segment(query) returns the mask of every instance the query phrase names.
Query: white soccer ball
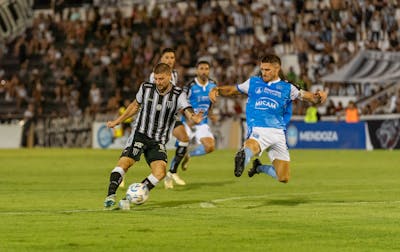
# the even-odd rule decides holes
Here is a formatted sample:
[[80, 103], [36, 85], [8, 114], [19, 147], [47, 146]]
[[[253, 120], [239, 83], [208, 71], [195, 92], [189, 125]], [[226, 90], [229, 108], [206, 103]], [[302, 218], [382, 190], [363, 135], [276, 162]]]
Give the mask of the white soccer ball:
[[149, 191], [146, 185], [142, 183], [132, 183], [128, 188], [126, 194], [126, 199], [131, 203], [139, 205], [143, 203], [148, 199], [149, 195]]

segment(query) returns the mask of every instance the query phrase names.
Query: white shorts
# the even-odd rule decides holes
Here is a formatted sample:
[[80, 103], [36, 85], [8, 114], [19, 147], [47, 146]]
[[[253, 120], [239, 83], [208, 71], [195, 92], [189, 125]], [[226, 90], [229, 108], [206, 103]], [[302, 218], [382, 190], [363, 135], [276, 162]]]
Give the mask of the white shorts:
[[201, 144], [200, 139], [205, 138], [213, 138], [214, 140], [214, 137], [212, 133], [208, 124], [206, 124], [196, 125], [191, 128], [185, 123], [184, 122], [185, 129], [188, 135], [190, 140], [192, 140], [194, 137], [197, 144]]
[[277, 159], [285, 161], [290, 161], [289, 151], [286, 142], [286, 137], [283, 129], [269, 128], [258, 127], [254, 127], [250, 133], [249, 139], [255, 139], [259, 144], [261, 149], [260, 156], [264, 150], [268, 150], [268, 155], [271, 161]]

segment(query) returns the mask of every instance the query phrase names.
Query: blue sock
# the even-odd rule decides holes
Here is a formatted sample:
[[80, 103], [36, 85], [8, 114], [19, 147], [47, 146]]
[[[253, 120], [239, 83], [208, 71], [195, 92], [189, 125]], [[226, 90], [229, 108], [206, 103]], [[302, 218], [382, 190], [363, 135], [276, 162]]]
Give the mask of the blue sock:
[[205, 148], [203, 144], [202, 144], [198, 146], [188, 154], [192, 157], [195, 156], [199, 156], [207, 154], [206, 153]]
[[269, 165], [260, 165], [262, 166], [258, 166], [257, 169], [258, 172], [266, 173], [268, 175], [276, 179], [277, 179], [276, 171], [275, 170], [273, 166]]
[[248, 164], [253, 156], [253, 152], [248, 148], [244, 148], [245, 156], [245, 166]]

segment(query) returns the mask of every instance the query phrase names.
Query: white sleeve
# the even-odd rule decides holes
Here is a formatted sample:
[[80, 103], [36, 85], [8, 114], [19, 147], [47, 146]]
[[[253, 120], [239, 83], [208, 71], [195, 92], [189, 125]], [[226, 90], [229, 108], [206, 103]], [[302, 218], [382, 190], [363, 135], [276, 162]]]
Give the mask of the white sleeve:
[[178, 98], [177, 107], [177, 111], [182, 110], [180, 109], [185, 109], [189, 107], [192, 107], [188, 101], [186, 94], [187, 93], [182, 92], [179, 96]]
[[152, 72], [149, 77], [149, 81], [150, 83], [154, 83], [154, 72]]
[[237, 84], [237, 88], [239, 92], [243, 93], [248, 94], [248, 92], [250, 84], [250, 79], [249, 79], [244, 82], [240, 84]]
[[136, 95], [136, 99], [139, 104], [142, 104], [143, 90], [143, 84], [142, 84], [139, 89]]
[[296, 100], [294, 99], [300, 98], [301, 100], [300, 94], [300, 90], [298, 88], [291, 84], [291, 89], [290, 96], [291, 100]]

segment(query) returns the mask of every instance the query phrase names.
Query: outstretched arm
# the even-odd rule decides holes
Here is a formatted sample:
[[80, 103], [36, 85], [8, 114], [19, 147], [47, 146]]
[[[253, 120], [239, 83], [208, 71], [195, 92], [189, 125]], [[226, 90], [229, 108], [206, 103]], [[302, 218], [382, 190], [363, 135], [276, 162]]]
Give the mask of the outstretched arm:
[[300, 90], [300, 97], [302, 100], [307, 101], [314, 104], [321, 104], [325, 102], [327, 98], [327, 93], [323, 91], [318, 91], [314, 93], [308, 91], [302, 90]]
[[238, 90], [236, 86], [222, 86], [214, 88], [209, 92], [209, 97], [212, 103], [215, 103], [216, 101], [218, 96], [222, 96], [226, 97], [239, 95], [241, 94]]
[[184, 113], [186, 118], [190, 120], [195, 124], [196, 124], [200, 123], [203, 119], [204, 113], [204, 111], [200, 111], [200, 112], [196, 114], [193, 109], [192, 107], [187, 107], [189, 108], [184, 109]]
[[107, 127], [110, 128], [112, 128], [129, 118], [136, 114], [139, 111], [140, 105], [137, 101], [136, 98], [127, 108], [123, 114], [121, 115], [116, 119], [112, 121], [108, 121], [107, 123]]

